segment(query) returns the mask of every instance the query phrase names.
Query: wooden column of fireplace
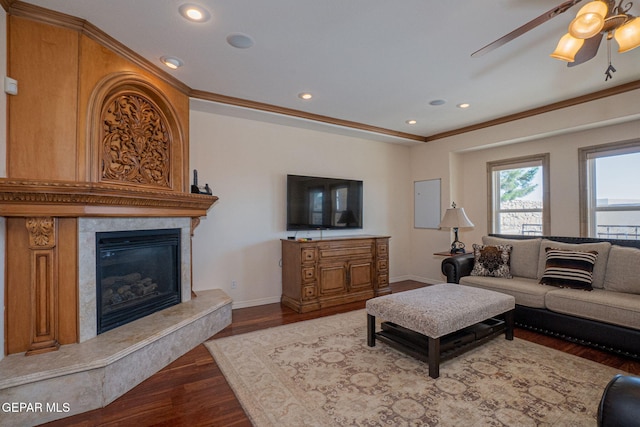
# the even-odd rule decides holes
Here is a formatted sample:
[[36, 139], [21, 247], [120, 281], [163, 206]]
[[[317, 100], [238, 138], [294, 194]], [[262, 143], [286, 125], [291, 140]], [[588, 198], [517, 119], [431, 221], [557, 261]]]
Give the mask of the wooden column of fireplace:
[[8, 74], [20, 83], [20, 94], [8, 97], [7, 178], [0, 179], [0, 216], [6, 217], [6, 354], [25, 352], [31, 354], [58, 349], [59, 345], [78, 342], [78, 217], [190, 217], [194, 228], [216, 200], [215, 196], [189, 193], [188, 153], [189, 89], [82, 20], [55, 13], [16, 1], [8, 11]]

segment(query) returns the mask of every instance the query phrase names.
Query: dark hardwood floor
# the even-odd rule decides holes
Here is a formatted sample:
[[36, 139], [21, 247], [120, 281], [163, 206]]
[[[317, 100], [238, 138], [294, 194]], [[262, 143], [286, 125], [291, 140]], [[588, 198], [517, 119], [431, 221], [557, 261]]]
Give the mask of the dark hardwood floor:
[[[241, 406], [209, 352], [203, 345], [199, 345], [106, 407], [45, 424], [49, 426], [173, 426], [252, 426]], [[279, 304], [273, 304], [233, 310], [233, 323], [211, 339], [233, 335], [363, 308], [363, 301], [303, 314], [299, 314]], [[533, 332], [517, 328], [514, 336], [635, 374], [640, 376], [640, 362]], [[393, 293], [424, 286], [424, 284], [413, 281], [396, 282], [391, 285]]]

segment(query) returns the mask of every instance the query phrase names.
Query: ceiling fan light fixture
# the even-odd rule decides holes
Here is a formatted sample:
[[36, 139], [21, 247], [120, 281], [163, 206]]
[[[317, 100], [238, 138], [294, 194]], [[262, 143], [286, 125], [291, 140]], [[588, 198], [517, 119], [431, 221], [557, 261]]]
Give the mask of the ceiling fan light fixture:
[[623, 53], [640, 46], [640, 18], [636, 17], [631, 19], [615, 30], [614, 37], [619, 46], [618, 53]]
[[579, 16], [590, 13], [594, 13], [600, 15], [603, 19], [607, 16], [608, 12], [608, 7], [606, 1], [595, 0], [588, 3], [581, 8], [575, 16]]
[[573, 62], [575, 60], [575, 56], [580, 49], [584, 43], [584, 39], [574, 38], [570, 33], [566, 33], [560, 40], [554, 52], [549, 55], [553, 58], [569, 62]]
[[599, 33], [603, 29], [608, 11], [607, 3], [597, 0], [588, 3], [580, 9], [575, 18], [569, 25], [569, 32], [573, 37], [585, 39], [592, 37]]
[[574, 19], [569, 26], [569, 32], [574, 38], [585, 39], [590, 38], [598, 34], [604, 28], [604, 18], [596, 13], [588, 13], [579, 16]]

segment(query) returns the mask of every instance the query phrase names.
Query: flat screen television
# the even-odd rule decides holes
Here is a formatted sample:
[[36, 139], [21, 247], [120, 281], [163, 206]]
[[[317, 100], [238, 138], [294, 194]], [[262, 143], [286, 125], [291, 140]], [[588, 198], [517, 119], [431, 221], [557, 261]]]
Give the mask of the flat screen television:
[[287, 230], [352, 229], [363, 229], [363, 182], [358, 180], [292, 175], [287, 175]]

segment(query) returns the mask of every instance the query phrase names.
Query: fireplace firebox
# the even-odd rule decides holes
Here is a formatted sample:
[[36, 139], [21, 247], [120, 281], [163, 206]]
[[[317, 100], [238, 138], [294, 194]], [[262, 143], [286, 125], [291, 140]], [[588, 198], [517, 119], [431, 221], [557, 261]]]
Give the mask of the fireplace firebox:
[[180, 229], [160, 229], [156, 230], [145, 230], [102, 232], [96, 233], [96, 268], [97, 334], [102, 333], [181, 302], [181, 291]]

